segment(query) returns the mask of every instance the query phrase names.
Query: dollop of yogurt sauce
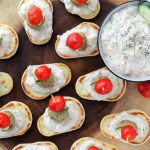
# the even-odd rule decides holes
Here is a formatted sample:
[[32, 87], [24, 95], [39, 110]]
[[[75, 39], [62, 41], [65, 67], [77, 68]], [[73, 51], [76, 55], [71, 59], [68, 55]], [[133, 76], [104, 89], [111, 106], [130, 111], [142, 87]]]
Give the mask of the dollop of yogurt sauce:
[[101, 42], [100, 44], [102, 47], [103, 52], [106, 63], [113, 70], [118, 74], [127, 77], [134, 79], [141, 78], [139, 79], [144, 79], [145, 77], [150, 76], [150, 68], [149, 70], [150, 64], [150, 27], [146, 21], [141, 16], [138, 11], [138, 5], [133, 5], [135, 6], [129, 6], [119, 11], [112, 15], [111, 19], [107, 22], [103, 29], [101, 36]]
[[35, 70], [37, 67], [37, 65], [29, 66], [27, 69], [27, 77], [25, 81], [26, 84], [35, 91], [40, 93], [45, 94], [53, 93], [57, 91], [61, 88], [66, 84], [66, 78], [64, 70], [57, 66], [53, 64], [47, 64], [45, 65], [51, 69], [51, 71], [50, 82], [48, 87], [43, 86], [39, 86], [36, 82], [35, 77], [35, 73], [34, 75]]
[[71, 0], [64, 0], [64, 2], [65, 6], [68, 11], [69, 12], [73, 14], [81, 15], [86, 16], [90, 15], [97, 10], [96, 9], [96, 8], [98, 4], [98, 0], [90, 0], [87, 2], [89, 3], [82, 6], [78, 6]]
[[[26, 31], [31, 35], [32, 35], [32, 38], [36, 40], [41, 41], [45, 40], [51, 37], [52, 36], [53, 28], [52, 30], [53, 16], [53, 8], [51, 7], [50, 6], [46, 1], [47, 0], [26, 0], [28, 1], [24, 1], [26, 2], [22, 4], [20, 8], [18, 13], [19, 13], [20, 16], [23, 21], [24, 26]], [[29, 25], [26, 17], [27, 15], [28, 10], [33, 6], [36, 6], [40, 8], [41, 8], [44, 18], [44, 23], [39, 27], [37, 28], [39, 29], [35, 29]]]
[[12, 47], [11, 48], [12, 40], [12, 36], [8, 28], [4, 26], [1, 26], [0, 29], [0, 57], [3, 57], [5, 54], [6, 53], [10, 51], [11, 51]]
[[[123, 80], [119, 78], [114, 75], [109, 71], [105, 69], [100, 69], [98, 70], [97, 70], [93, 72], [86, 75], [84, 80], [82, 81], [83, 83], [83, 89], [89, 93], [90, 93], [90, 94], [93, 98], [94, 99], [99, 101], [103, 100], [107, 100], [109, 97], [114, 96], [121, 92], [122, 88], [123, 85], [124, 87]], [[100, 94], [97, 93], [94, 89], [94, 83], [96, 82], [95, 79], [100, 79], [102, 76], [102, 78], [106, 78], [110, 79], [113, 85], [112, 91], [109, 93], [104, 95]]]
[[102, 144], [98, 142], [91, 139], [89, 140], [88, 140], [82, 143], [80, 147], [79, 146], [78, 150], [87, 150], [89, 147], [94, 146], [95, 146], [102, 150], [106, 150]]
[[109, 127], [109, 133], [113, 136], [118, 139], [122, 139], [121, 138], [117, 131], [115, 130], [119, 127], [119, 123], [122, 121], [127, 120], [132, 122], [136, 124], [137, 126], [137, 135], [135, 139], [136, 140], [144, 139], [147, 135], [148, 134], [144, 134], [149, 130], [149, 126], [148, 122], [141, 117], [136, 116], [132, 115], [125, 111], [123, 112], [118, 115], [110, 122]]
[[10, 130], [5, 130], [5, 131], [0, 129], [0, 138], [6, 138], [11, 137], [16, 135], [16, 132], [17, 134], [19, 130], [23, 128], [26, 124], [26, 122], [24, 114], [21, 110], [10, 109], [9, 112], [10, 112], [14, 115], [15, 121], [15, 122], [14, 126], [9, 129]]
[[67, 132], [77, 124], [80, 123], [81, 119], [80, 121], [81, 116], [79, 115], [81, 115], [78, 109], [76, 108], [80, 107], [73, 101], [66, 101], [66, 105], [69, 109], [68, 108], [69, 118], [61, 122], [58, 122], [53, 119], [49, 116], [48, 109], [50, 108], [47, 108], [44, 114], [44, 116], [43, 123], [45, 127], [49, 130], [51, 130], [55, 132], [61, 132], [59, 133]]
[[31, 144], [29, 145], [28, 145], [22, 148], [21, 150], [53, 150], [49, 147], [44, 145], [45, 146], [41, 145]]
[[[60, 38], [60, 41], [58, 42], [57, 51], [63, 55], [70, 56], [83, 56], [92, 55], [90, 54], [96, 50], [98, 50], [97, 40], [98, 34], [98, 30], [95, 29], [89, 25], [87, 25], [82, 28], [76, 27], [68, 31], [62, 35], [57, 37]], [[74, 51], [69, 48], [66, 44], [66, 41], [69, 35], [75, 32], [82, 33], [86, 36], [87, 43], [87, 47], [85, 49], [81, 50]]]

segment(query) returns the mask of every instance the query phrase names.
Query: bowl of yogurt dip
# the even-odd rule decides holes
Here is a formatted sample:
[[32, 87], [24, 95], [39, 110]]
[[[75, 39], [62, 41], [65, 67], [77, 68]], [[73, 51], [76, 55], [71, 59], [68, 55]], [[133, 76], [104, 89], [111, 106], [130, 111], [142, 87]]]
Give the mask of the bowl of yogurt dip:
[[109, 13], [109, 14], [104, 21], [99, 32], [98, 43], [100, 54], [105, 64], [111, 72], [112, 72], [119, 77], [130, 81], [145, 81], [150, 80], [150, 25], [139, 12], [139, 8], [140, 4], [147, 1], [139, 1], [133, 0], [135, 1], [130, 1], [122, 4], [117, 7]]

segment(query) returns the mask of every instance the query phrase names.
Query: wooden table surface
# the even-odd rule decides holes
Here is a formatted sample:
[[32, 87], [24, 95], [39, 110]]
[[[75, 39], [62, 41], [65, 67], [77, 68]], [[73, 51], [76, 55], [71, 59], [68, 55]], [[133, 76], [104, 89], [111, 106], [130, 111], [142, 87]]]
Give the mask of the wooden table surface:
[[[54, 44], [56, 39], [56, 36], [62, 33], [84, 21], [84, 20], [77, 16], [72, 15], [67, 12], [63, 4], [58, 0], [53, 0], [54, 10], [54, 33], [52, 39], [46, 44], [42, 46], [36, 46], [30, 43], [21, 24], [20, 23], [17, 14], [17, 6], [20, 0], [0, 0], [0, 23], [4, 23], [10, 25], [17, 31], [19, 36], [20, 44], [18, 51], [15, 56], [10, 59], [0, 61], [0, 71], [7, 72], [13, 77], [14, 81], [14, 86], [12, 92], [8, 95], [0, 98], [0, 107], [4, 105], [8, 102], [13, 100], [23, 102], [29, 106], [33, 114], [33, 124], [27, 133], [22, 136], [6, 139], [0, 140], [0, 142], [4, 145], [10, 150], [18, 144], [23, 143], [41, 141], [52, 141], [57, 144], [60, 150], [69, 150], [73, 142], [81, 137], [88, 136], [94, 137], [109, 143], [117, 146], [122, 150], [150, 150], [150, 140], [145, 144], [141, 146], [131, 146], [118, 142], [113, 141], [106, 138], [101, 135], [99, 127], [100, 120], [106, 115], [134, 108], [142, 109], [150, 115], [150, 99], [145, 99], [137, 93], [137, 84], [128, 82], [127, 89], [126, 93], [120, 101], [112, 103], [106, 102], [90, 102], [82, 99], [76, 94], [75, 89], [75, 83], [78, 77], [89, 72], [100, 68], [104, 66], [103, 62], [100, 56], [95, 57], [91, 58], [84, 58], [68, 60], [64, 60], [57, 55], [54, 48]], [[48, 103], [49, 97], [42, 101], [36, 101], [32, 100], [26, 96], [21, 88], [21, 77], [24, 71], [28, 65], [51, 63], [59, 62], [67, 64], [71, 68], [73, 76], [70, 84], [61, 90], [59, 93], [60, 94], [68, 96], [72, 96], [80, 100], [84, 107], [86, 112], [86, 119], [84, 124], [81, 129], [68, 133], [48, 138], [44, 137], [40, 135], [37, 129], [37, 121], [38, 117], [42, 115]], [[101, 0], [101, 12], [96, 18], [91, 21], [101, 25], [103, 20], [112, 8], [121, 3], [128, 0]]]

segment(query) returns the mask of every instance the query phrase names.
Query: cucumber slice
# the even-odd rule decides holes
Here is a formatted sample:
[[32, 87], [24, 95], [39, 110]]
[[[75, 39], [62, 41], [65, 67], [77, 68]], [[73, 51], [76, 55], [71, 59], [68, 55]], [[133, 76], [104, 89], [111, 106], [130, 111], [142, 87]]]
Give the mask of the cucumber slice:
[[141, 3], [139, 6], [139, 12], [144, 19], [145, 19], [148, 24], [150, 24], [150, 2], [143, 2], [145, 3]]
[[121, 129], [123, 128], [119, 127], [116, 129], [116, 131], [117, 133], [120, 138], [121, 138]]

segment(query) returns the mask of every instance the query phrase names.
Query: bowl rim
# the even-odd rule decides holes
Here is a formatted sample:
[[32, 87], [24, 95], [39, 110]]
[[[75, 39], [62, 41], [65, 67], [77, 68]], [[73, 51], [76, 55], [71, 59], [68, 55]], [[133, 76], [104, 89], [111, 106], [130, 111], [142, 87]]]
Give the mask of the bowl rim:
[[114, 13], [122, 9], [124, 5], [125, 6], [128, 6], [128, 4], [139, 4], [145, 2], [147, 2], [147, 0], [132, 0], [125, 2], [120, 4], [120, 5], [115, 6], [106, 16], [102, 22], [102, 23], [99, 30], [97, 41], [99, 51], [101, 58], [103, 61], [105, 65], [111, 73], [112, 73], [116, 76], [124, 80], [132, 82], [142, 82], [146, 81], [145, 82], [150, 80], [150, 77], [145, 79], [142, 79], [144, 80], [138, 78], [137, 80], [135, 79], [134, 79], [127, 77], [126, 79], [126, 77], [116, 73], [117, 72], [113, 71], [113, 68], [112, 70], [110, 66], [109, 68], [109, 66], [106, 62], [104, 57], [101, 52], [102, 52], [99, 42], [101, 37], [102, 30], [105, 25], [105, 24], [111, 17]]

